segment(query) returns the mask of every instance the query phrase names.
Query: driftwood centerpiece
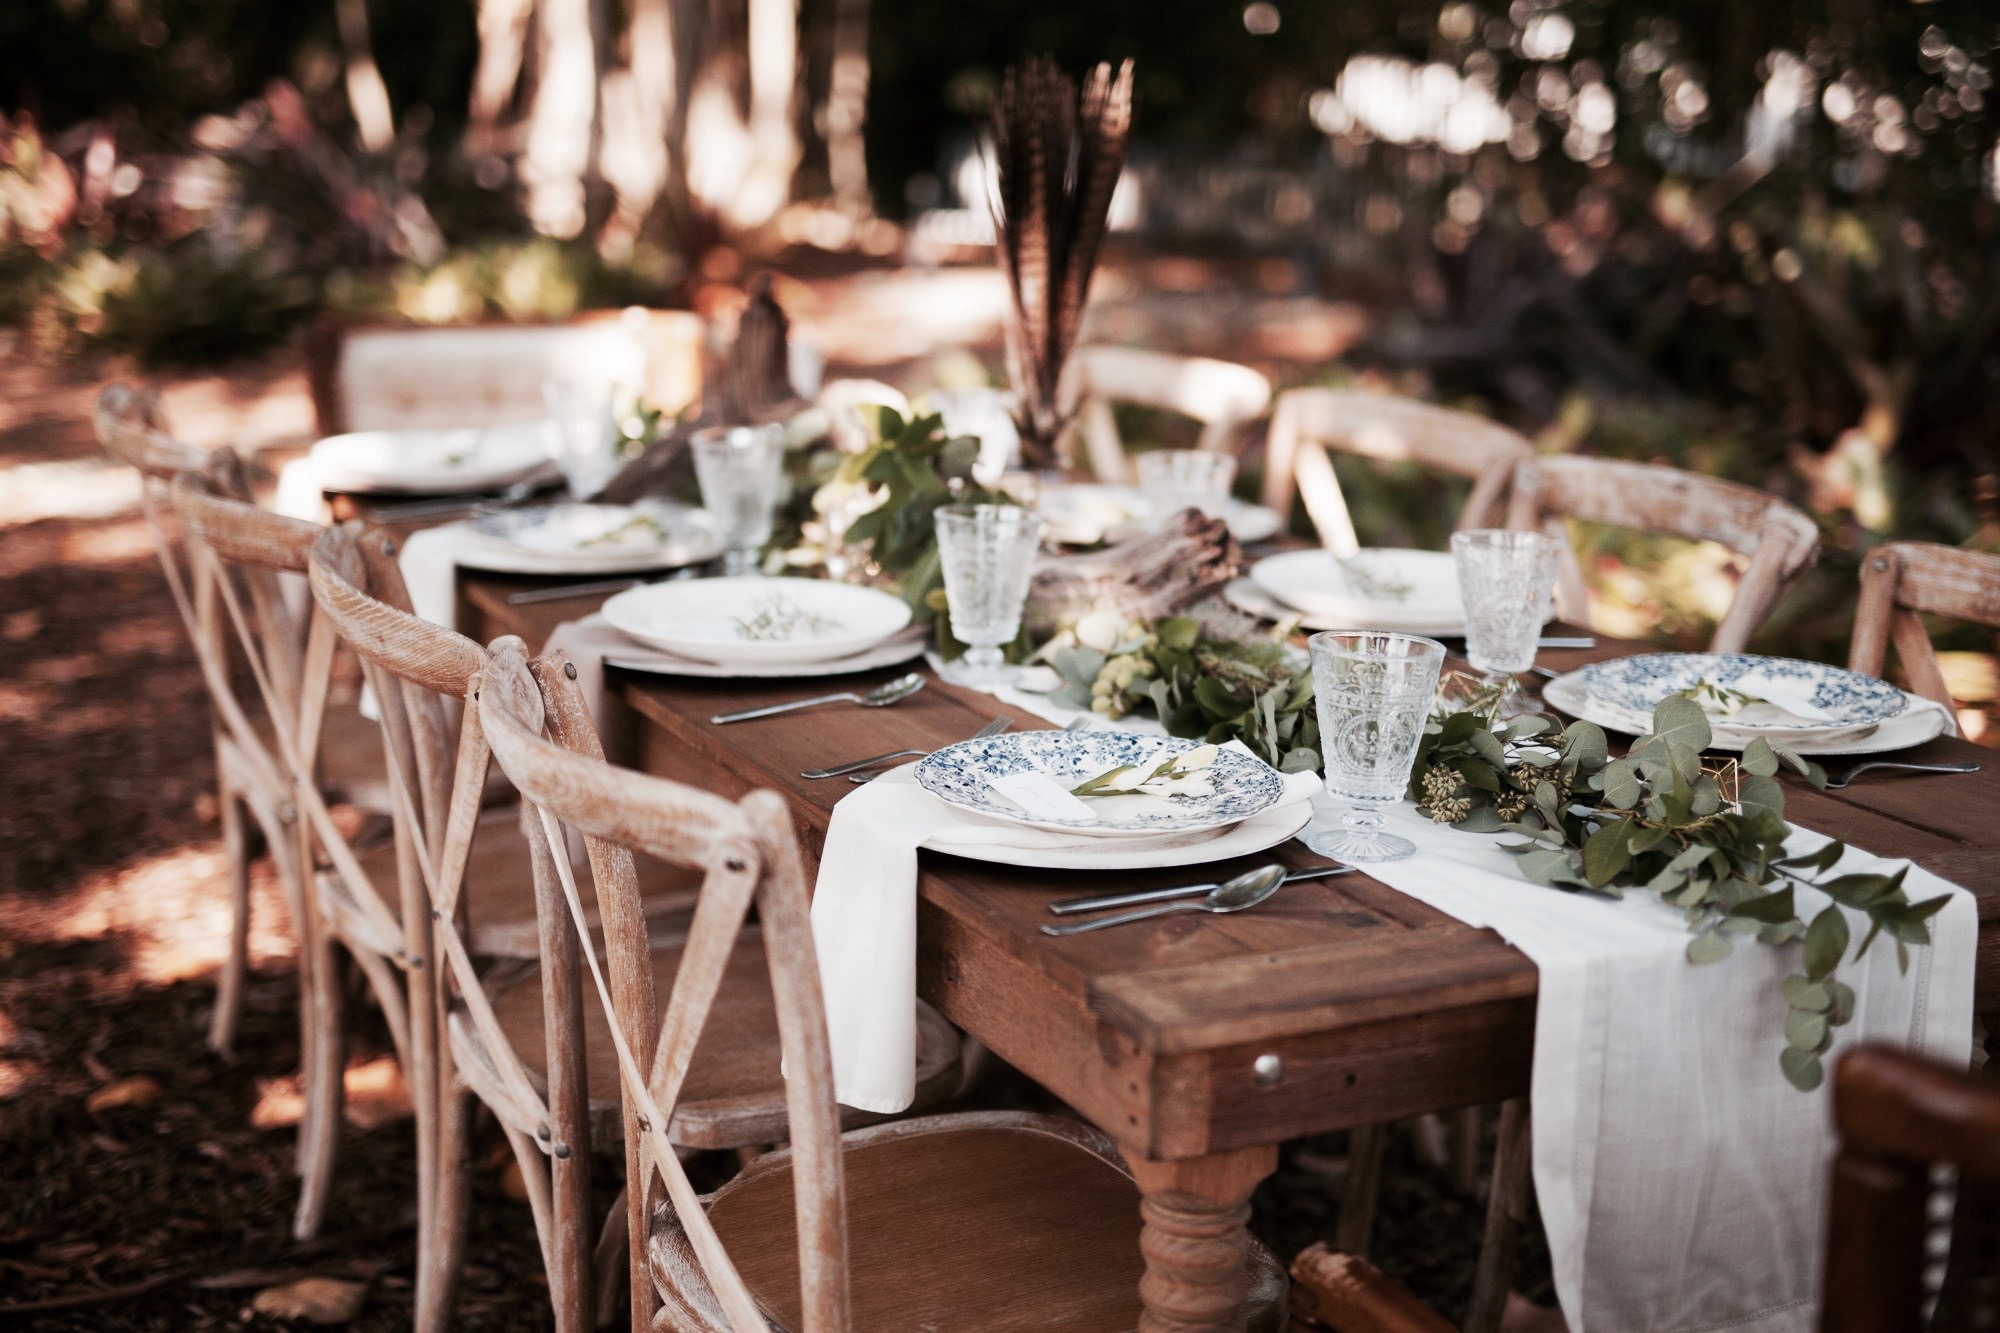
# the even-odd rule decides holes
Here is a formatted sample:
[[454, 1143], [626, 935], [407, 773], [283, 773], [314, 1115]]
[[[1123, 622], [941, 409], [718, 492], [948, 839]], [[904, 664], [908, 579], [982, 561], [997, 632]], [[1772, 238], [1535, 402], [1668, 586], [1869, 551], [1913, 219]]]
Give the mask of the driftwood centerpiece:
[[1224, 521], [1190, 508], [1173, 517], [1163, 528], [1096, 553], [1043, 557], [1035, 569], [1023, 621], [1032, 639], [1042, 640], [1096, 610], [1112, 608], [1131, 619], [1149, 623], [1181, 611], [1245, 572], [1244, 554]]

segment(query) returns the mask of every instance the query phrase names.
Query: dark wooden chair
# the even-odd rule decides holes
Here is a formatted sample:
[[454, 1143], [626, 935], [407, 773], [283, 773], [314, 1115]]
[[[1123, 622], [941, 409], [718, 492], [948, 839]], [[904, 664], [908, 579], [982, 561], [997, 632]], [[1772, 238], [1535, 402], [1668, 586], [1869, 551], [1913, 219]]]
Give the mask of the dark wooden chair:
[[[1925, 1327], [1927, 1244], [1936, 1167], [1955, 1168], [1960, 1199], [1949, 1265], [1930, 1326], [1940, 1328], [1988, 1329], [2000, 1326], [2000, 1077], [1955, 1069], [1892, 1047], [1868, 1044], [1849, 1052], [1836, 1067], [1833, 1089], [1834, 1112], [1841, 1145], [1833, 1167], [1820, 1333], [1895, 1333]], [[1964, 1207], [1968, 1197], [1982, 1201], [1979, 1207]]]
[[1861, 587], [1848, 663], [1851, 670], [1882, 676], [1889, 646], [1893, 643], [1910, 689], [1951, 709], [1955, 706], [1921, 615], [1927, 613], [1989, 626], [2000, 626], [2000, 556], [1931, 543], [1886, 543], [1869, 554], [1861, 569]]
[[[608, 944], [604, 966], [591, 976], [623, 1078], [629, 1202], [649, 1263], [634, 1273], [632, 1328], [899, 1332], [923, 1329], [1133, 1329], [1140, 1317], [1140, 1192], [1111, 1144], [1087, 1125], [1018, 1112], [934, 1116], [841, 1133], [803, 871], [789, 807], [774, 792], [756, 791], [738, 800], [609, 765], [575, 740], [582, 711], [574, 684], [553, 660], [528, 668], [517, 641], [501, 640], [477, 691], [478, 716], [498, 762], [542, 814], [539, 837], [556, 846], [566, 825], [586, 835]], [[666, 1132], [688, 1095], [754, 905], [784, 1057], [791, 1147], [760, 1158], [710, 1196], [696, 1194]], [[664, 1012], [658, 1008], [646, 929], [630, 898], [630, 848], [703, 872], [703, 890]], [[1284, 1278], [1269, 1253], [1251, 1247], [1252, 1328], [1282, 1327]], [[558, 890], [575, 911], [583, 902], [577, 883], [564, 876]]]

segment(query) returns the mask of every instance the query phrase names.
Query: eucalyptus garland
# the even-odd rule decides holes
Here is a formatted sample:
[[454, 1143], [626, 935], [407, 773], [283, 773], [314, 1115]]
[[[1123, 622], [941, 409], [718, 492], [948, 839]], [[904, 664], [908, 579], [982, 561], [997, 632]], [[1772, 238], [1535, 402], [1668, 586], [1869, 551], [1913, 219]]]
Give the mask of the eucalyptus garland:
[[1311, 673], [1301, 655], [1278, 639], [1203, 638], [1199, 621], [1191, 617], [1169, 617], [1150, 627], [1141, 624], [1112, 626], [1107, 633], [1092, 633], [1087, 625], [1042, 653], [1065, 681], [1053, 699], [1114, 719], [1149, 708], [1175, 738], [1199, 738], [1215, 745], [1237, 739], [1273, 766], [1285, 772], [1318, 769], [1319, 730]]
[[[1760, 738], [1720, 767], [1705, 767], [1701, 753], [1713, 739], [1706, 715], [1693, 699], [1671, 695], [1655, 707], [1653, 733], [1613, 760], [1602, 729], [1580, 720], [1563, 729], [1554, 718], [1518, 717], [1496, 731], [1488, 717], [1476, 712], [1447, 713], [1428, 722], [1408, 789], [1423, 814], [1463, 830], [1513, 834], [1506, 843], [1524, 877], [1551, 888], [1621, 897], [1627, 887], [1652, 892], [1682, 910], [1691, 935], [1686, 956], [1697, 965], [1727, 958], [1739, 937], [1780, 948], [1802, 941], [1801, 970], [1783, 981], [1785, 1047], [1778, 1058], [1785, 1077], [1803, 1091], [1819, 1087], [1834, 1030], [1853, 1018], [1855, 992], [1835, 975], [1851, 942], [1846, 906], [1869, 920], [1855, 959], [1883, 932], [1895, 941], [1900, 965], [1907, 969], [1909, 944], [1929, 944], [1929, 920], [1948, 900], [1943, 896], [1912, 904], [1902, 887], [1907, 865], [1891, 874], [1828, 874], [1846, 849], [1838, 838], [1809, 854], [1785, 856], [1784, 792], [1775, 775], [1787, 764], [1818, 788], [1825, 780], [1819, 767]], [[1807, 921], [1797, 911], [1794, 888], [1812, 886], [1833, 901]]]
[[882, 491], [882, 502], [850, 523], [844, 537], [852, 544], [868, 543], [871, 562], [894, 580], [896, 588], [919, 619], [929, 619], [941, 608], [942, 575], [934, 529], [934, 513], [942, 505], [957, 503], [1012, 504], [1012, 498], [977, 483], [972, 472], [981, 445], [974, 436], [946, 436], [940, 414], [904, 417], [889, 407], [877, 408], [876, 441], [843, 462], [838, 479], [845, 484], [867, 484]]

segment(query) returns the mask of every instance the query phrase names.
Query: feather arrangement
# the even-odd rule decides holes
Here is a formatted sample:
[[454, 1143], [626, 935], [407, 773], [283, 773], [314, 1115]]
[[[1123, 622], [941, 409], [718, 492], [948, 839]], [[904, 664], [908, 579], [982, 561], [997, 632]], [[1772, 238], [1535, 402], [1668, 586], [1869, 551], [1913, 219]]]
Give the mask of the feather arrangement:
[[1132, 63], [1095, 65], [1080, 88], [1048, 57], [1036, 57], [1007, 71], [992, 111], [991, 133], [995, 167], [993, 207], [997, 253], [1011, 292], [1006, 344], [1009, 375], [1020, 403], [1018, 421], [1024, 467], [1040, 469], [1067, 464], [1058, 454], [1067, 423], [1057, 397], [1061, 371], [1079, 330], [1095, 262], [1106, 231], [1109, 204], [1125, 160], [1132, 118]]

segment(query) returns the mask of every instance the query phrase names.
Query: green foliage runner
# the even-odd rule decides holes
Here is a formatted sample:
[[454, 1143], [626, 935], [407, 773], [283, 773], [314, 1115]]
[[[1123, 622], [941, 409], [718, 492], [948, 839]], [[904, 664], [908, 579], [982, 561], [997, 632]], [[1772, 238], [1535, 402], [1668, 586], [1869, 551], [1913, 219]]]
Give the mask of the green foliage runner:
[[[1792, 1085], [1809, 1092], [1823, 1081], [1822, 1056], [1854, 1010], [1855, 993], [1835, 975], [1851, 940], [1844, 906], [1868, 918], [1869, 930], [1853, 953], [1856, 959], [1885, 931], [1897, 944], [1899, 963], [1907, 970], [1909, 944], [1929, 944], [1929, 921], [1947, 902], [1945, 895], [1912, 904], [1902, 887], [1907, 865], [1891, 874], [1827, 875], [1846, 849], [1838, 838], [1809, 854], [1787, 857], [1783, 791], [1775, 775], [1785, 763], [1819, 787], [1825, 780], [1819, 767], [1757, 738], [1737, 760], [1710, 770], [1701, 761], [1712, 735], [1703, 709], [1690, 698], [1671, 696], [1657, 704], [1651, 734], [1613, 761], [1602, 729], [1580, 720], [1564, 728], [1545, 715], [1516, 718], [1496, 734], [1488, 718], [1472, 711], [1441, 715], [1429, 722], [1412, 774], [1410, 794], [1425, 815], [1463, 830], [1515, 834], [1505, 845], [1526, 878], [1552, 888], [1622, 897], [1624, 887], [1639, 887], [1682, 909], [1691, 935], [1686, 956], [1696, 964], [1716, 962], [1731, 954], [1737, 936], [1751, 936], [1774, 948], [1803, 940], [1802, 970], [1783, 982], [1786, 1013], [1780, 1068]], [[1815, 887], [1833, 900], [1807, 923], [1794, 904], [1795, 885]]]

